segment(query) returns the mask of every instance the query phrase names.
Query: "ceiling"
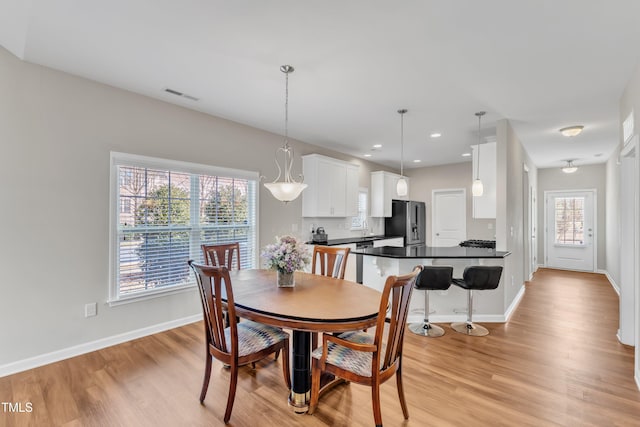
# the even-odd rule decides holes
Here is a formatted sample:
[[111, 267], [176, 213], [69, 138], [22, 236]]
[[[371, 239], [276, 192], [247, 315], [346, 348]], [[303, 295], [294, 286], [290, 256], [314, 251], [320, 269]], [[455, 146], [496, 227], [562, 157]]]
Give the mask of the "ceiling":
[[[405, 168], [460, 162], [478, 138], [476, 111], [488, 111], [482, 122], [483, 138], [495, 132], [496, 121], [507, 118], [537, 167], [557, 167], [566, 159], [576, 159], [576, 165], [605, 162], [619, 141], [619, 99], [640, 58], [640, 0], [543, 0], [527, 2], [508, 0], [463, 1], [407, 0], [400, 2], [363, 0], [284, 1], [154, 0], [0, 0], [0, 44], [21, 59], [283, 135], [284, 131], [284, 75], [278, 70], [282, 63], [296, 67], [289, 81], [289, 136], [361, 158], [372, 153], [371, 161], [398, 168], [400, 159], [400, 108], [409, 109], [404, 119], [404, 150]], [[577, 123], [586, 126], [581, 136], [565, 138], [557, 130]], [[165, 93], [166, 87], [200, 99], [195, 101]], [[442, 132], [441, 138], [430, 138], [432, 132]]]

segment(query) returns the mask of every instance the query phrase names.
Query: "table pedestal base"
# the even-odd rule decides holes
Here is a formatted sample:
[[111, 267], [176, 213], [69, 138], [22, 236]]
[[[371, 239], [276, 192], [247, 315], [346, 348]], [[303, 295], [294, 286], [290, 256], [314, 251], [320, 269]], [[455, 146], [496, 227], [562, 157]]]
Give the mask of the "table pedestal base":
[[310, 332], [292, 330], [293, 337], [292, 344], [292, 388], [289, 399], [289, 404], [296, 413], [303, 413], [307, 412], [310, 399], [311, 381], [311, 336]]
[[310, 395], [310, 391], [303, 393], [298, 393], [291, 391], [288, 402], [290, 407], [292, 407], [294, 412], [299, 414], [303, 414], [307, 412], [309, 407]]

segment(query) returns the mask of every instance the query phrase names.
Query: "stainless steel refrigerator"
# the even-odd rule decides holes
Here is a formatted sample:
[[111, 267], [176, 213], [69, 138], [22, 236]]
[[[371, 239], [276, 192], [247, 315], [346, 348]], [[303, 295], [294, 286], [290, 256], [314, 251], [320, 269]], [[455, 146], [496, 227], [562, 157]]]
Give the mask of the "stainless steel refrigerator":
[[385, 218], [385, 236], [403, 236], [405, 246], [416, 245], [425, 245], [426, 213], [425, 202], [414, 201], [392, 200], [392, 216]]

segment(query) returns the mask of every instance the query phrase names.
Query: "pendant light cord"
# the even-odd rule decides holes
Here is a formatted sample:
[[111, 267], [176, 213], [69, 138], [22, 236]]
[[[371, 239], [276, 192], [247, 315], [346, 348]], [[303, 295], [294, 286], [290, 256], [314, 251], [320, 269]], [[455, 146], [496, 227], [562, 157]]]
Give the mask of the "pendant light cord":
[[400, 114], [401, 118], [401, 177], [404, 177], [403, 169], [403, 165], [404, 149], [403, 150], [404, 142], [404, 114], [409, 110], [405, 109], [400, 109], [396, 111]]
[[404, 125], [403, 123], [404, 113], [401, 113], [401, 176], [404, 176], [403, 171], [403, 141], [404, 137], [403, 135]]
[[285, 147], [288, 147], [288, 96], [289, 98], [288, 85], [289, 71], [285, 71], [285, 125]]

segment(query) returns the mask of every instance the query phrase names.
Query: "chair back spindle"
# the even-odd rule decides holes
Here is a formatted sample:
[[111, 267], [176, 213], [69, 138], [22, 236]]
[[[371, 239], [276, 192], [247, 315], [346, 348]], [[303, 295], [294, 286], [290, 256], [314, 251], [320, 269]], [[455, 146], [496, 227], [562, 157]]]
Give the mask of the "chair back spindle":
[[240, 251], [239, 242], [234, 243], [210, 245], [210, 244], [201, 244], [205, 264], [213, 266], [224, 266], [230, 270], [234, 270], [234, 255], [235, 257], [235, 268], [239, 270], [240, 268]]
[[335, 278], [344, 279], [346, 264], [350, 250], [350, 248], [342, 248], [316, 245], [314, 247], [312, 263], [312, 273]]

